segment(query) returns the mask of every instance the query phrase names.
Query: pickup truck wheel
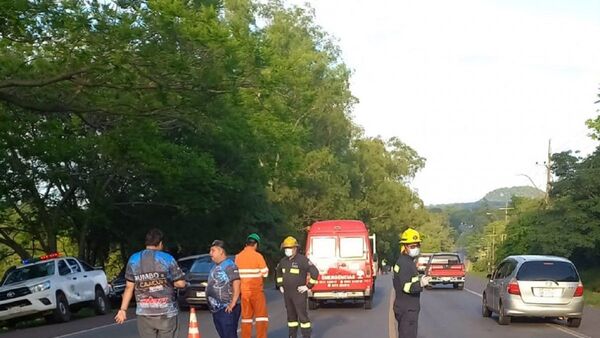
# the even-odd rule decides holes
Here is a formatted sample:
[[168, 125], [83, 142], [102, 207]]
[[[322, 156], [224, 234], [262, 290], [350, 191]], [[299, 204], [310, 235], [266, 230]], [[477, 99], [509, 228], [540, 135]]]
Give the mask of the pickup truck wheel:
[[103, 315], [107, 313], [109, 309], [109, 303], [107, 298], [104, 292], [100, 287], [96, 287], [95, 292], [95, 296], [93, 306], [96, 314], [99, 315]]
[[568, 318], [567, 321], [567, 326], [571, 327], [575, 327], [576, 328], [580, 326], [582, 318]]
[[59, 292], [56, 296], [56, 307], [53, 311], [53, 322], [65, 322], [69, 321], [71, 317], [71, 313], [68, 302], [64, 294]]
[[309, 299], [308, 301], [308, 305], [310, 310], [314, 310], [318, 309], [318, 301], [313, 299]]
[[501, 325], [509, 325], [511, 321], [511, 317], [506, 315], [504, 312], [504, 308], [502, 303], [500, 303], [500, 305], [498, 315], [498, 323]]
[[492, 312], [490, 310], [487, 304], [486, 296], [484, 293], [482, 301], [482, 316], [488, 318], [486, 317], [491, 317]]
[[464, 288], [464, 283], [457, 283], [456, 285], [455, 283], [455, 288], [459, 290], [463, 290]]
[[372, 309], [372, 303], [373, 297], [371, 296], [367, 297], [365, 297], [364, 308], [367, 309], [367, 310]]

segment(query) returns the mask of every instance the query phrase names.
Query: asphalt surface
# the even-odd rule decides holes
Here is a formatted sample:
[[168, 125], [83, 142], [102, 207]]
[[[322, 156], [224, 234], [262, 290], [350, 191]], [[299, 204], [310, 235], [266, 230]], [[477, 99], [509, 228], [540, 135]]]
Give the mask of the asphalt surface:
[[[518, 319], [508, 326], [497, 325], [497, 317], [483, 318], [480, 313], [481, 299], [480, 295], [485, 283], [481, 280], [475, 277], [468, 279], [465, 290], [461, 291], [444, 288], [438, 288], [424, 292], [421, 301], [422, 305], [419, 323], [419, 338], [463, 338], [467, 337], [516, 338], [570, 338], [574, 337], [581, 338], [600, 337], [600, 310], [586, 308], [581, 328], [575, 329], [567, 328], [564, 323], [529, 319]], [[391, 275], [378, 278], [373, 310], [365, 310], [361, 304], [328, 304], [310, 313], [313, 329], [313, 338], [335, 338], [339, 337], [352, 338], [397, 338], [396, 325], [391, 308], [393, 292], [391, 285]], [[130, 311], [130, 320], [122, 325], [116, 325], [109, 315], [79, 319], [63, 324], [45, 325], [33, 328], [21, 329], [1, 334], [0, 338], [48, 338], [52, 337], [67, 338], [96, 338], [100, 337], [121, 338], [137, 338], [136, 316]], [[269, 338], [287, 338], [287, 329], [285, 311], [281, 295], [275, 289], [265, 290], [269, 301], [270, 323]], [[218, 338], [209, 311], [199, 310], [197, 314], [202, 338]], [[186, 338], [189, 313], [181, 312], [179, 338]]]

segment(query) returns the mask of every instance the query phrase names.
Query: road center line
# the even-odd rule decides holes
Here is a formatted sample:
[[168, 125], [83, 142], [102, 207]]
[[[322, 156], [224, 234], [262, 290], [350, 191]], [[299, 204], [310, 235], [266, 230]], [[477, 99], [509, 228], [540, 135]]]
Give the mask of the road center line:
[[395, 291], [392, 287], [390, 294], [389, 308], [388, 315], [388, 330], [389, 338], [396, 338], [395, 320], [395, 316], [393, 314], [393, 304], [395, 297]]
[[[554, 324], [546, 323], [546, 325], [553, 328], [578, 338], [591, 338], [591, 337], [581, 333], [565, 328], [556, 324]], [[466, 288], [464, 290], [472, 294], [482, 297], [482, 294], [476, 292]]]
[[74, 336], [80, 334], [86, 333], [113, 326], [122, 325], [126, 323], [132, 322], [137, 320], [137, 318], [133, 318], [124, 322], [123, 324], [114, 323], [96, 327], [71, 333], [55, 337], [56, 338], [64, 338]]

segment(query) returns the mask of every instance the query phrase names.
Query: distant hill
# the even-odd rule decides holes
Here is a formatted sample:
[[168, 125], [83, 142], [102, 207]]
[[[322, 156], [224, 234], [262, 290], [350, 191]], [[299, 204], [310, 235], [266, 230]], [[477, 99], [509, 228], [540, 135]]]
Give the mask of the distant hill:
[[486, 194], [483, 200], [490, 202], [506, 202], [506, 200], [510, 200], [513, 196], [531, 198], [542, 198], [545, 193], [541, 190], [533, 187], [527, 186], [515, 186], [517, 187], [506, 188], [502, 188], [494, 190]]
[[513, 187], [507, 187], [496, 189], [488, 193], [481, 199], [479, 201], [463, 203], [455, 203], [431, 205], [426, 207], [431, 210], [440, 209], [453, 209], [472, 210], [484, 207], [494, 207], [503, 206], [506, 202], [511, 200], [513, 196], [532, 198], [543, 198], [545, 193], [541, 190], [530, 186], [517, 186]]
[[426, 206], [429, 211], [435, 213], [447, 213], [450, 224], [460, 233], [474, 229], [490, 222], [489, 213], [505, 206], [506, 202], [511, 200], [513, 196], [532, 198], [543, 198], [544, 192], [538, 189], [527, 186], [519, 186], [515, 187], [507, 187], [494, 190], [488, 193], [479, 201], [467, 203], [456, 203], [432, 205]]

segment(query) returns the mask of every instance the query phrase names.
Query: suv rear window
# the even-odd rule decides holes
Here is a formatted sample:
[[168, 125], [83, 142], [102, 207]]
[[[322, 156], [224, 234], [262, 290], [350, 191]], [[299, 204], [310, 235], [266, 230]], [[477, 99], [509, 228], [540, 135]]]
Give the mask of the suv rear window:
[[340, 237], [340, 258], [364, 258], [366, 253], [365, 244], [365, 239], [362, 237]]
[[431, 259], [430, 265], [431, 264], [442, 264], [444, 265], [461, 264], [459, 256], [455, 255], [433, 255]]
[[317, 258], [329, 258], [336, 256], [335, 244], [336, 246], [336, 238], [332, 237], [313, 237], [311, 245], [311, 256]]
[[555, 261], [532, 261], [530, 262], [525, 262], [520, 268], [516, 276], [517, 280], [526, 281], [545, 281], [568, 282], [579, 282], [579, 277], [575, 268], [571, 263]]
[[417, 259], [417, 263], [422, 264], [427, 264], [430, 258], [430, 256], [419, 256]]

